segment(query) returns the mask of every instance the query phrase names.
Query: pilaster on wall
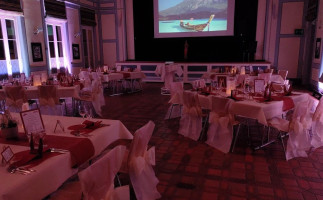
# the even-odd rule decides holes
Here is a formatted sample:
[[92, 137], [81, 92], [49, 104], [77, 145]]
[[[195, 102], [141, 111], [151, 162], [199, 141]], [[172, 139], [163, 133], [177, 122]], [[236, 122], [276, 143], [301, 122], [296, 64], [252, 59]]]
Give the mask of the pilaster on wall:
[[266, 3], [266, 15], [265, 26], [264, 45], [264, 49], [263, 56], [264, 60], [274, 63], [275, 61], [276, 40], [277, 26], [278, 20], [278, 16], [279, 0], [267, 0]]
[[[80, 24], [80, 8], [78, 5], [66, 4], [66, 12], [68, 28], [69, 46], [68, 45], [69, 55], [73, 55], [72, 45], [74, 44], [78, 44], [80, 48], [80, 52], [83, 52], [82, 40], [82, 36], [81, 34], [82, 32]], [[73, 59], [73, 56], [70, 58], [72, 66], [75, 67], [82, 65], [84, 63], [83, 58], [83, 53], [80, 53], [80, 59]]]
[[266, 19], [267, 9], [267, 1], [265, 0], [258, 0], [258, 5], [257, 20], [256, 39], [257, 43], [257, 47], [255, 55], [255, 59], [258, 60], [263, 60], [264, 58], [264, 43]]
[[[45, 37], [44, 33], [45, 35], [43, 24], [44, 20], [41, 1], [37, 0], [23, 0], [23, 7], [25, 26], [26, 36], [28, 51], [29, 63], [30, 67], [30, 71], [34, 71], [34, 69], [39, 70], [46, 70], [47, 62], [46, 64]], [[32, 55], [31, 43], [41, 43], [43, 61], [37, 62], [33, 62]], [[38, 29], [40, 31], [35, 31]]]

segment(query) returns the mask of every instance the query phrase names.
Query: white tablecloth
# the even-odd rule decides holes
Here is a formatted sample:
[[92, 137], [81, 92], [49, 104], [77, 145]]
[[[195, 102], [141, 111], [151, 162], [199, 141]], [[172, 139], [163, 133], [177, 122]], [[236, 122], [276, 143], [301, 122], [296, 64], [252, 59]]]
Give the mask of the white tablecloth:
[[[274, 117], [281, 116], [283, 112], [283, 101], [274, 101], [262, 103], [252, 100], [245, 100], [241, 101], [236, 101], [232, 103], [230, 109], [230, 113], [258, 120], [258, 122], [264, 125], [267, 125], [267, 119], [270, 119]], [[210, 109], [212, 108], [211, 101], [211, 97], [212, 95], [207, 96], [201, 95], [199, 95], [199, 102], [202, 108]], [[310, 96], [306, 93], [302, 93], [292, 92], [297, 95], [288, 96], [293, 100], [294, 104], [304, 101]], [[223, 98], [224, 97], [228, 95], [222, 94]]]
[[[58, 86], [57, 93], [57, 94], [59, 98], [68, 97], [72, 97], [76, 98], [79, 97], [79, 93], [80, 89], [79, 85], [74, 85], [76, 86], [68, 87], [64, 87]], [[39, 95], [37, 86], [26, 86], [26, 94], [28, 99], [38, 99]], [[1, 100], [5, 99], [5, 93], [4, 89], [0, 89], [0, 98]]]
[[106, 82], [112, 81], [119, 80], [123, 79], [123, 74], [121, 73], [111, 73], [107, 74], [102, 74], [102, 79], [105, 83]]
[[[33, 168], [37, 171], [29, 175], [11, 174], [5, 170], [8, 168], [4, 166], [0, 166], [0, 175], [1, 179], [0, 184], [0, 200], [30, 199], [34, 200], [41, 199], [53, 192], [56, 191], [61, 184], [74, 174], [77, 173], [77, 169], [71, 168], [71, 161], [70, 154], [68, 153], [55, 156], [50, 158]], [[107, 126], [97, 129], [90, 133], [91, 136], [86, 138], [90, 139], [94, 146], [95, 152], [94, 157], [98, 156], [108, 145], [119, 139], [131, 139], [134, 137], [121, 122], [117, 120], [97, 119], [92, 120], [102, 120], [102, 124], [110, 124]], [[75, 137], [68, 132], [71, 132], [67, 130], [68, 126], [82, 123], [82, 118], [55, 116], [46, 116], [42, 116], [47, 134], [51, 134], [61, 136]], [[60, 120], [65, 128], [65, 134], [58, 126], [56, 133], [53, 133], [58, 118]], [[29, 147], [10, 145], [13, 151], [17, 152], [29, 149]], [[14, 118], [20, 119], [19, 114], [12, 113]], [[3, 149], [3, 144], [0, 144], [0, 149]], [[22, 129], [21, 122], [18, 128]]]

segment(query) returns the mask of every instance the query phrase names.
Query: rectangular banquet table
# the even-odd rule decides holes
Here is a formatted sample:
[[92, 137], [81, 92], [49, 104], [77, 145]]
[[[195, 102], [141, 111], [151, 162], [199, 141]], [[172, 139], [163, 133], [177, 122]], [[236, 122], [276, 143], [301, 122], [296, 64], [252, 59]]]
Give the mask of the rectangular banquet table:
[[[6, 171], [8, 166], [0, 166], [0, 175], [1, 179], [0, 184], [0, 200], [13, 199], [42, 199], [56, 190], [69, 178], [78, 172], [78, 168], [71, 168], [72, 162], [70, 153], [64, 153], [47, 159], [38, 165], [31, 167], [37, 171], [33, 172], [29, 175], [24, 175], [16, 173], [12, 174]], [[76, 125], [82, 123], [83, 119], [74, 117], [54, 116], [43, 115], [42, 117], [46, 131], [46, 134], [58, 136], [74, 137], [79, 138], [88, 138], [94, 146], [94, 154], [92, 158], [97, 156], [108, 146], [119, 139], [127, 139], [131, 140], [133, 136], [122, 123], [118, 120], [96, 119], [92, 119], [92, 121], [102, 120], [102, 124], [109, 125], [96, 129], [91, 132], [89, 137], [85, 137], [81, 136], [77, 137], [70, 134], [70, 131], [66, 129], [72, 125]], [[13, 149], [14, 153], [29, 149], [29, 147], [16, 145], [9, 145]], [[55, 134], [54, 131], [57, 120], [60, 120], [63, 125], [65, 132], [58, 126]], [[20, 120], [19, 114], [12, 113], [13, 117]], [[0, 144], [0, 149], [1, 149], [8, 144]], [[19, 122], [19, 128], [22, 132], [22, 126]], [[44, 142], [46, 145], [46, 136]]]
[[[79, 98], [80, 85], [75, 85], [75, 86], [67, 87], [58, 86], [57, 93], [57, 94], [59, 98], [68, 97]], [[38, 99], [39, 95], [37, 86], [25, 86], [26, 90], [26, 94], [28, 99]], [[5, 93], [4, 89], [0, 89], [0, 100], [4, 100], [5, 98]]]
[[[257, 121], [263, 125], [267, 125], [267, 119], [270, 119], [274, 117], [281, 116], [283, 112], [283, 101], [282, 101], [259, 102], [255, 100], [251, 100], [247, 99], [249, 100], [236, 101], [232, 103], [230, 107], [229, 112], [236, 115], [240, 115], [246, 117], [259, 120]], [[294, 103], [295, 104], [299, 102], [305, 101], [310, 96], [306, 93], [297, 92], [293, 92], [293, 95], [289, 96], [288, 97], [292, 99]], [[202, 108], [211, 109], [212, 107], [211, 103], [211, 99], [212, 95], [205, 96], [203, 95], [199, 95], [199, 102]], [[222, 94], [223, 97], [226, 97], [228, 95]]]

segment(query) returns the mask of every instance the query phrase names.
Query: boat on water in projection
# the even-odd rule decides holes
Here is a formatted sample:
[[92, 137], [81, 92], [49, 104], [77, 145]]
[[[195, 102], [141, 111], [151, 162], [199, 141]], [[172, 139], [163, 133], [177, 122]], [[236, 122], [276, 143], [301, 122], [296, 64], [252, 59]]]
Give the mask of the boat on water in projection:
[[206, 26], [213, 20], [214, 16], [215, 15], [211, 15], [208, 21], [206, 22], [208, 23], [200, 24], [192, 25], [188, 23], [190, 22], [184, 23], [181, 19], [180, 23], [180, 26], [183, 28], [190, 30], [197, 31], [203, 31]]

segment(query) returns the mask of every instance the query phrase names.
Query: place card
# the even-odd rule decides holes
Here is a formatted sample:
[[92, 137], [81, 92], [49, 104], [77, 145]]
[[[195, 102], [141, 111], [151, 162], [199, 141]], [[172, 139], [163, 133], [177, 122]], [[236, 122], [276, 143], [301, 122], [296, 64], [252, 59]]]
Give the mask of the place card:
[[254, 82], [254, 93], [261, 93], [265, 91], [265, 80], [263, 79], [255, 79]]
[[2, 156], [2, 161], [5, 161], [5, 163], [9, 163], [9, 162], [14, 156], [14, 154], [11, 148], [9, 147], [11, 146], [6, 146], [8, 147], [4, 147], [4, 149], [1, 154]]
[[54, 133], [56, 132], [57, 128], [58, 125], [64, 133], [65, 131], [64, 127], [59, 119], [58, 121], [57, 119], [57, 122], [55, 126]]
[[25, 132], [28, 136], [29, 135], [32, 133], [38, 133], [45, 132], [45, 130], [42, 118], [39, 109], [31, 109], [33, 110], [29, 110], [20, 112], [20, 114]]

